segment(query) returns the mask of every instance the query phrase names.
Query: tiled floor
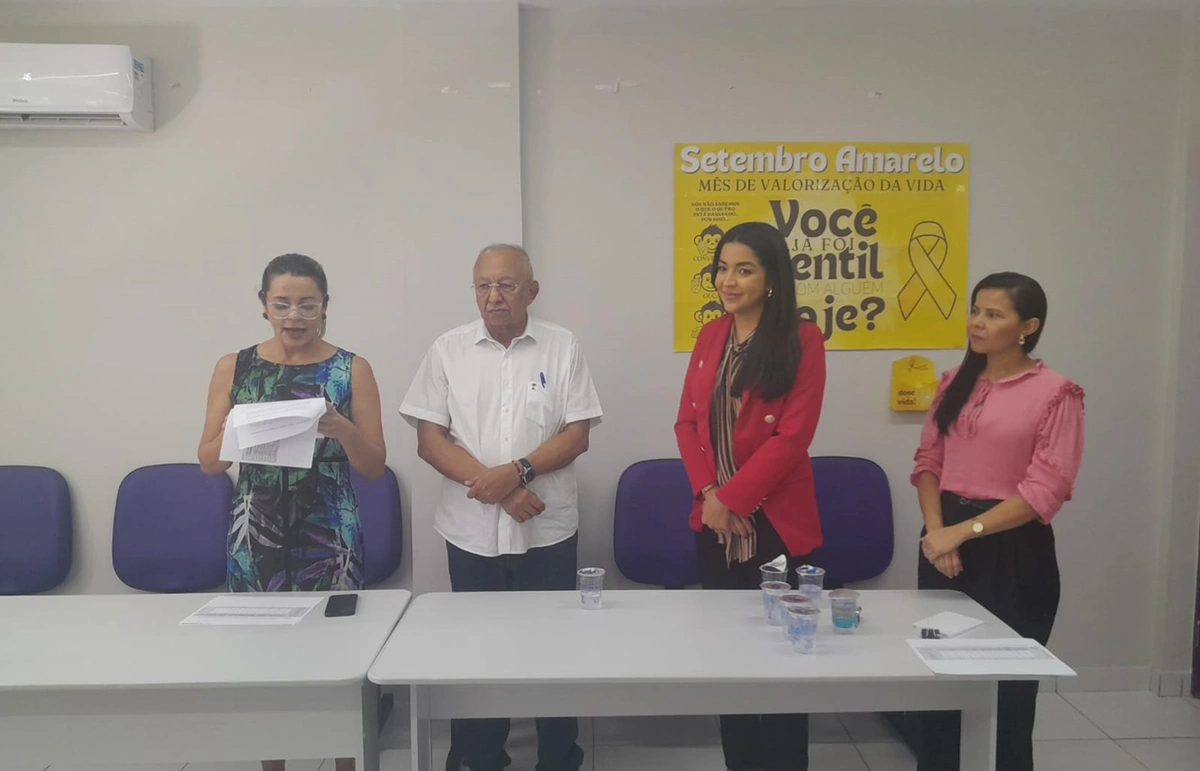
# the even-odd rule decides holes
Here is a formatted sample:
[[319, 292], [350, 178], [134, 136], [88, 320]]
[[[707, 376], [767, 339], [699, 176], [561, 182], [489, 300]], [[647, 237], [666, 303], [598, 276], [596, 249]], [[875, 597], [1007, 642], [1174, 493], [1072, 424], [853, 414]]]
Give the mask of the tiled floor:
[[[1148, 693], [1041, 693], [1035, 735], [1035, 760], [1038, 771], [1195, 771], [1200, 768], [1200, 702], [1191, 699], [1161, 698]], [[588, 752], [583, 771], [720, 771], [724, 768], [715, 717], [663, 717], [659, 718], [601, 718], [581, 720], [580, 743]], [[875, 714], [813, 715], [811, 729], [810, 767], [816, 771], [915, 771], [915, 760], [887, 720]], [[382, 771], [409, 771], [408, 723], [403, 698], [383, 734]], [[260, 771], [257, 762], [230, 764], [202, 764], [119, 767], [63, 765], [52, 767], [58, 771]], [[514, 721], [508, 749], [514, 760], [511, 771], [530, 771], [535, 766], [535, 735], [531, 721]], [[449, 733], [445, 724], [435, 727], [434, 769], [444, 768]], [[333, 771], [333, 761], [290, 761], [288, 771]], [[0, 771], [40, 771], [44, 769], [6, 766], [0, 760]]]
[[1181, 699], [1160, 698], [1149, 692], [1127, 692], [1123, 693], [1089, 693], [1065, 694], [1066, 700], [1085, 715], [1112, 739], [1191, 738], [1200, 737], [1200, 709]]

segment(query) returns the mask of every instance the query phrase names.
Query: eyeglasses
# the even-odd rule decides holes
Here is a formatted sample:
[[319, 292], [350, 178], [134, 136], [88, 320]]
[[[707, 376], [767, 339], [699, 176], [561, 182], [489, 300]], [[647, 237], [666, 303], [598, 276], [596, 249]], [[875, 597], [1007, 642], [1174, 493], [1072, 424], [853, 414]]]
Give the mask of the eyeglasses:
[[285, 302], [275, 301], [267, 304], [267, 308], [271, 317], [277, 319], [287, 319], [294, 310], [302, 320], [314, 320], [320, 316], [324, 305], [319, 302], [308, 302], [294, 306]]
[[498, 290], [503, 295], [510, 296], [515, 294], [523, 285], [523, 283], [502, 282], [498, 283], [491, 283], [473, 284], [472, 286], [477, 295], [482, 298], [488, 296], [493, 288]]

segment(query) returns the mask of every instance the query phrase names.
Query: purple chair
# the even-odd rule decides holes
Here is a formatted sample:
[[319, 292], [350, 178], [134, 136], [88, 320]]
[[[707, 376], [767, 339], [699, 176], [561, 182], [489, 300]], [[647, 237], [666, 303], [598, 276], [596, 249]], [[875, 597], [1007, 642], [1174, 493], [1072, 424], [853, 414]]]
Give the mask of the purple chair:
[[170, 593], [210, 590], [225, 583], [227, 570], [226, 539], [229, 531], [233, 486], [228, 475], [206, 476], [196, 464], [175, 463], [138, 468], [125, 477], [118, 490], [113, 527], [112, 555], [115, 572], [126, 585], [144, 591]]
[[639, 583], [674, 588], [697, 585], [699, 578], [695, 547], [695, 535], [688, 523], [694, 497], [681, 459], [658, 459], [638, 462], [627, 468], [620, 477], [616, 497], [614, 521], [614, 551], [617, 567], [626, 578]]
[[852, 457], [813, 457], [812, 461], [819, 514], [823, 533], [823, 545], [812, 553], [811, 562], [826, 569], [826, 585], [841, 585], [873, 578], [883, 573], [891, 563], [894, 550], [893, 512], [888, 479], [882, 468], [870, 460]]
[[0, 466], [0, 595], [34, 594], [52, 589], [61, 584], [68, 574], [72, 565], [73, 538], [71, 502], [68, 484], [60, 473], [49, 467], [15, 466]]
[[364, 541], [365, 583], [368, 587], [379, 584], [392, 576], [401, 564], [403, 536], [402, 523], [402, 509], [398, 479], [390, 468], [385, 468], [385, 475], [376, 480], [369, 480], [351, 468], [352, 482], [358, 501]]

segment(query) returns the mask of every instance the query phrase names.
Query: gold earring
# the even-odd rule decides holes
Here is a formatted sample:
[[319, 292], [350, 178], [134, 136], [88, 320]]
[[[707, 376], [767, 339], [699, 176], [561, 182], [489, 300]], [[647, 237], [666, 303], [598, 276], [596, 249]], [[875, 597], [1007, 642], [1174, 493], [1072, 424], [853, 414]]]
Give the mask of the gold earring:
[[1026, 342], [1026, 335], [1022, 334], [1019, 339], [1019, 344], [1023, 346]]

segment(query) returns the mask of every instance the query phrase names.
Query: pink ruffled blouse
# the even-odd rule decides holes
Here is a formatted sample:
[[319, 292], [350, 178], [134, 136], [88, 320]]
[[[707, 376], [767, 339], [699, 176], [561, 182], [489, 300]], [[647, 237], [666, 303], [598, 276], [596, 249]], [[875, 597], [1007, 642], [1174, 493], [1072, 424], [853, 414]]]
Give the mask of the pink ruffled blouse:
[[947, 436], [940, 435], [933, 416], [958, 368], [944, 374], [923, 429], [912, 478], [914, 486], [920, 474], [927, 471], [938, 477], [941, 491], [976, 500], [1003, 500], [1020, 495], [1046, 524], [1072, 495], [1082, 456], [1084, 439], [1084, 392], [1079, 386], [1040, 363], [1034, 369], [993, 383], [981, 377]]

